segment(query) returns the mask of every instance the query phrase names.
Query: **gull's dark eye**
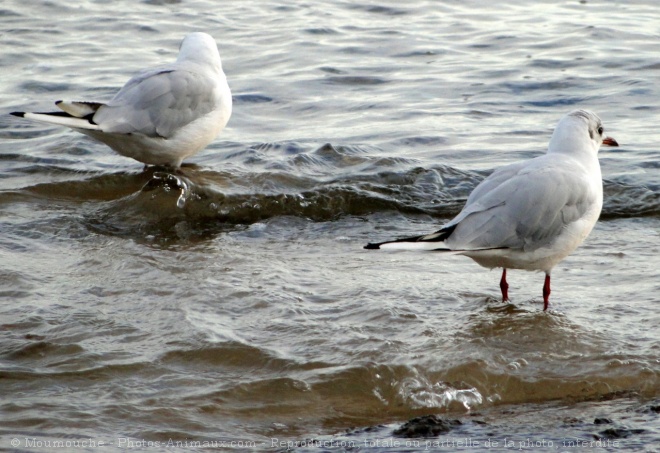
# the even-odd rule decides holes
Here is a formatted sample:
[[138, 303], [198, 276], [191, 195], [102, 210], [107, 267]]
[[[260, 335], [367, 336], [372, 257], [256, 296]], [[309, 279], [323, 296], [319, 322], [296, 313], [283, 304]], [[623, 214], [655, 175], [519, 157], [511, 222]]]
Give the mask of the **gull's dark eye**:
[[599, 135], [603, 135], [604, 129], [602, 126], [599, 126], [597, 130], [599, 134]]

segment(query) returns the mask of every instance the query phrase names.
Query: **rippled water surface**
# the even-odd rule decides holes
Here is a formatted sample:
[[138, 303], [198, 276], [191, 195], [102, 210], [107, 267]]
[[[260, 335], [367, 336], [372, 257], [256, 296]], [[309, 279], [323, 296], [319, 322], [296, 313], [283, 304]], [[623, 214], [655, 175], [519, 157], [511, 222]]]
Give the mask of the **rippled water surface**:
[[[106, 448], [150, 451], [242, 449], [311, 451], [353, 449], [372, 451], [422, 450], [434, 441], [439, 449], [544, 450], [557, 451], [602, 448], [592, 442], [610, 442], [611, 448], [653, 452], [660, 443], [660, 150], [660, 10], [654, 1], [458, 2], [362, 0], [329, 2], [242, 1], [42, 2], [35, 4], [10, 0], [0, 4], [0, 102], [0, 448], [34, 450], [59, 440], [70, 450], [99, 451], [90, 442], [103, 442]], [[381, 253], [361, 249], [366, 242], [431, 231], [457, 213], [472, 189], [496, 167], [542, 154], [557, 120], [573, 108], [592, 108], [622, 146], [600, 150], [605, 196], [601, 219], [584, 245], [554, 269], [550, 311], [542, 312], [542, 273], [510, 272], [510, 304], [499, 301], [499, 272], [483, 269], [467, 258], [405, 252]], [[216, 37], [234, 98], [234, 114], [222, 135], [178, 173], [146, 168], [77, 133], [8, 116], [14, 110], [50, 110], [55, 99], [107, 100], [137, 70], [174, 59], [183, 34], [203, 30]]]

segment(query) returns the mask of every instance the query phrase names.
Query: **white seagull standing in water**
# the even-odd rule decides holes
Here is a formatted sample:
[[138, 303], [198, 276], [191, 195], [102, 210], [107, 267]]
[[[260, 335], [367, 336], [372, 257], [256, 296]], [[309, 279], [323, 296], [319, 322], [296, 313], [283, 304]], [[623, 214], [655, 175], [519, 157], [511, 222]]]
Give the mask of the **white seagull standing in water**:
[[184, 159], [200, 151], [216, 138], [230, 118], [232, 109], [232, 97], [222, 66], [217, 46], [213, 38], [205, 33], [198, 32], [185, 35], [176, 62], [142, 72], [130, 79], [109, 103], [60, 101], [55, 104], [63, 111], [46, 113], [13, 112], [12, 115], [57, 125], [66, 126], [101, 141], [123, 156], [130, 157], [145, 164], [178, 168]]
[[600, 215], [603, 202], [603, 190], [600, 166], [597, 155], [600, 145], [619, 146], [615, 139], [605, 136], [601, 120], [594, 113], [583, 110], [575, 110], [562, 118], [553, 132], [546, 155], [497, 169], [474, 189], [461, 212], [437, 231], [430, 234], [366, 245], [365, 249], [399, 249], [444, 251], [467, 256], [486, 268], [503, 268], [500, 284], [503, 301], [508, 300], [507, 268], [546, 272], [543, 289], [544, 311], [548, 309], [550, 290], [550, 276], [552, 268], [579, 246], [590, 233]]

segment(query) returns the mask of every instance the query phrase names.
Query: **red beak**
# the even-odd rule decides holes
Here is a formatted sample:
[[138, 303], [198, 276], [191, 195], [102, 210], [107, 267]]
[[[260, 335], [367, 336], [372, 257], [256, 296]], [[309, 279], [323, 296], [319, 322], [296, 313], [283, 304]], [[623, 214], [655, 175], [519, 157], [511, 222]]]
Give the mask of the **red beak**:
[[614, 139], [610, 137], [605, 137], [603, 140], [602, 144], [604, 145], [617, 147], [619, 146], [618, 142]]

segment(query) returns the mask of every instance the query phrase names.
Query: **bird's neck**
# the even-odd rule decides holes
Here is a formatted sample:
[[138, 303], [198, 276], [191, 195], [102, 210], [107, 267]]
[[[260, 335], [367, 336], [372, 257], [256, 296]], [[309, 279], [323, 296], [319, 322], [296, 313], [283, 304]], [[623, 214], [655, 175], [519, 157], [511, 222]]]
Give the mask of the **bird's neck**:
[[552, 136], [548, 148], [548, 154], [557, 153], [566, 154], [578, 159], [586, 162], [593, 161], [598, 162], [597, 157], [598, 149], [596, 144], [589, 136], [584, 133], [584, 129], [577, 126], [573, 127], [563, 127], [560, 132], [556, 131]]

